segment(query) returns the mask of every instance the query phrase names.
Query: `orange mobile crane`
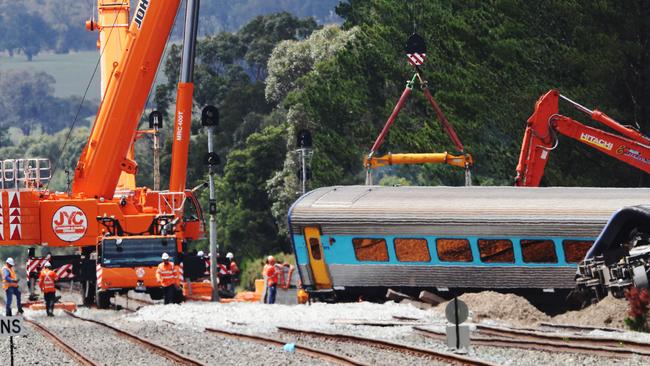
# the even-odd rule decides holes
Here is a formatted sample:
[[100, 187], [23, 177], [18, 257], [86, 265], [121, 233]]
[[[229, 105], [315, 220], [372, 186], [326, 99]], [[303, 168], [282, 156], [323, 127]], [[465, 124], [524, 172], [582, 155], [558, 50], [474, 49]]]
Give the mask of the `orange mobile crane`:
[[[162, 297], [162, 292], [153, 275], [162, 253], [166, 251], [185, 272], [204, 271], [204, 263], [195, 256], [182, 256], [187, 243], [204, 236], [202, 210], [192, 190], [185, 189], [193, 90], [192, 75], [198, 15], [198, 0], [187, 0], [182, 67], [178, 91], [173, 140], [170, 185], [168, 191], [154, 191], [145, 187], [134, 187], [137, 164], [133, 159], [132, 146], [141, 116], [181, 0], [140, 0], [128, 25], [129, 10], [129, 0], [98, 0], [98, 22], [87, 21], [87, 29], [100, 31], [98, 44], [102, 54], [102, 72], [106, 77], [102, 81], [103, 97], [89, 138], [77, 163], [71, 192], [53, 192], [44, 187], [51, 177], [50, 165], [46, 158], [2, 160], [0, 200], [0, 246], [45, 246], [51, 248], [78, 247], [78, 254], [46, 257], [63, 277], [72, 277], [81, 282], [84, 304], [96, 302], [99, 308], [109, 307], [112, 294], [133, 289], [147, 292], [154, 298]], [[35, 257], [32, 247], [27, 271], [43, 262]]]
[[[548, 160], [549, 154], [557, 145], [557, 135], [561, 134], [574, 139], [608, 155], [650, 174], [650, 139], [635, 129], [621, 124], [598, 110], [591, 110], [573, 101], [555, 90], [550, 90], [537, 101], [534, 111], [527, 123], [516, 172], [515, 186], [539, 186]], [[599, 122], [619, 133], [615, 134], [585, 125], [559, 113], [559, 103], [560, 99], [570, 104], [578, 110], [587, 114], [594, 120]]]

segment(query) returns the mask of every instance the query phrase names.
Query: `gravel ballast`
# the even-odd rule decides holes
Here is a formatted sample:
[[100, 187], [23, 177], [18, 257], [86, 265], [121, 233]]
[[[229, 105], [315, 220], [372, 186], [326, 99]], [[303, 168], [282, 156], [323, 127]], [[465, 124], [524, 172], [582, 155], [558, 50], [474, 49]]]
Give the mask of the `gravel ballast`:
[[[77, 362], [73, 360], [70, 356], [58, 347], [31, 325], [25, 323], [25, 336], [14, 337], [14, 360], [16, 365], [77, 365]], [[3, 364], [9, 365], [10, 345], [10, 339], [4, 337], [0, 339], [0, 356], [2, 354]]]
[[57, 310], [55, 317], [51, 318], [36, 314], [30, 318], [44, 325], [62, 339], [94, 361], [107, 366], [111, 365], [173, 365], [175, 364], [142, 346], [131, 342], [120, 336], [114, 331], [105, 328], [99, 325], [72, 318]]
[[158, 343], [169, 347], [179, 353], [196, 359], [210, 365], [240, 365], [244, 364], [259, 365], [329, 365], [329, 363], [304, 354], [284, 352], [281, 346], [261, 344], [257, 342], [234, 339], [203, 331], [203, 327], [189, 327], [185, 325], [177, 325], [162, 321], [154, 321], [138, 322], [128, 321], [128, 316], [123, 312], [98, 311], [82, 309], [79, 315], [85, 317], [98, 319], [142, 337], [154, 340]]

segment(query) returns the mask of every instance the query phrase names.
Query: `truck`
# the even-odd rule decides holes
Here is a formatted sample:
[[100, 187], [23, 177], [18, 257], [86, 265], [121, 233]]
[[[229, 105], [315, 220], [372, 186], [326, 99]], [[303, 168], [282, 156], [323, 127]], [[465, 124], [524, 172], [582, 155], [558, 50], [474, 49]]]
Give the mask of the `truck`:
[[[204, 263], [195, 256], [184, 256], [190, 241], [204, 238], [204, 222], [201, 207], [193, 190], [185, 188], [192, 110], [193, 66], [198, 18], [198, 0], [188, 0], [186, 9], [181, 77], [178, 86], [173, 138], [170, 182], [168, 190], [154, 190], [147, 187], [136, 187], [135, 176], [139, 168], [132, 151], [140, 120], [178, 10], [182, 0], [139, 0], [129, 24], [130, 0], [97, 0], [98, 17], [85, 23], [88, 30], [99, 32], [98, 47], [101, 55], [102, 99], [87, 142], [77, 162], [71, 189], [65, 192], [52, 191], [47, 188], [56, 168], [45, 158], [3, 159], [0, 169], [0, 246], [30, 246], [27, 268], [32, 279], [46, 259], [65, 281], [73, 279], [80, 283], [84, 304], [107, 308], [114, 294], [135, 290], [149, 293], [154, 300], [162, 296], [161, 288], [155, 279], [155, 270], [163, 252], [167, 252], [186, 274], [192, 271], [204, 271]], [[42, 247], [54, 251], [64, 248], [73, 248], [75, 254], [35, 256], [35, 247]], [[154, 120], [161, 118], [154, 114]]]

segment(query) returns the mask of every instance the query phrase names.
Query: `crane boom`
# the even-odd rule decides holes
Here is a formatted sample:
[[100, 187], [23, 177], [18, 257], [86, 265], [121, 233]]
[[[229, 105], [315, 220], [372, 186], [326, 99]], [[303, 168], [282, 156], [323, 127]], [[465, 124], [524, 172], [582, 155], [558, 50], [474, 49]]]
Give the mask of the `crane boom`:
[[177, 89], [177, 106], [175, 117], [173, 140], [169, 190], [175, 192], [181, 192], [185, 189], [187, 172], [188, 155], [192, 114], [192, 99], [194, 87], [193, 80], [193, 72], [195, 52], [196, 37], [198, 28], [199, 0], [188, 0], [187, 5], [184, 34], [184, 45], [180, 78]]
[[140, 0], [128, 32], [125, 49], [108, 83], [105, 95], [98, 112], [97, 117], [88, 141], [81, 154], [75, 172], [75, 178], [72, 188], [73, 194], [90, 198], [112, 198], [121, 172], [136, 173], [137, 167], [136, 162], [126, 157], [135, 134], [136, 128], [143, 110], [163, 52], [167, 37], [161, 37], [161, 34], [168, 35], [171, 30], [181, 0]]

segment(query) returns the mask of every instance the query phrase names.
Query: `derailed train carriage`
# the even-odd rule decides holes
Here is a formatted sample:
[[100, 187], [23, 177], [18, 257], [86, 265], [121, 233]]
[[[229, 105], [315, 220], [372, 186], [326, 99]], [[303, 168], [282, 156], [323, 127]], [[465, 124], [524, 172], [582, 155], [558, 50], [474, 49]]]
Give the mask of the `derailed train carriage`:
[[574, 288], [577, 264], [583, 259], [612, 214], [622, 207], [646, 202], [650, 189], [604, 188], [443, 187], [334, 186], [316, 189], [298, 199], [288, 213], [290, 231], [302, 284], [312, 296], [327, 300], [352, 300], [361, 296], [367, 299], [384, 295], [388, 287], [415, 295], [424, 289], [448, 296], [463, 292], [488, 290], [517, 293], [535, 301], [556, 300]]

